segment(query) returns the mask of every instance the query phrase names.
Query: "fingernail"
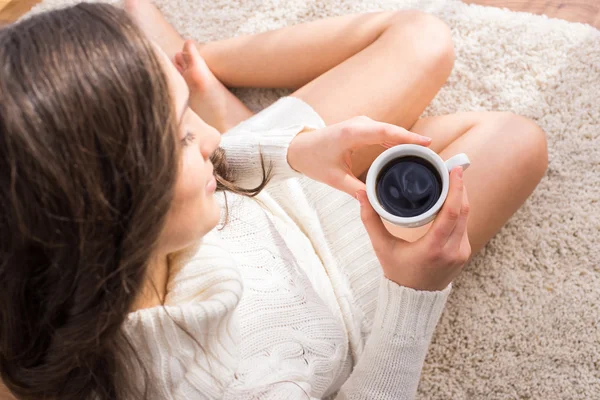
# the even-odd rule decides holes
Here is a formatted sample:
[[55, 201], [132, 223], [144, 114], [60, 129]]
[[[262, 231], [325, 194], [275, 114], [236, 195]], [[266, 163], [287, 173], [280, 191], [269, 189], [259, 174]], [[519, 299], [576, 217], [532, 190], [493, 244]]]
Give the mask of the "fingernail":
[[457, 177], [462, 179], [463, 175], [463, 169], [460, 165], [458, 168], [457, 166]]
[[423, 141], [427, 142], [429, 142], [427, 143], [432, 142], [432, 138], [428, 137], [423, 137]]

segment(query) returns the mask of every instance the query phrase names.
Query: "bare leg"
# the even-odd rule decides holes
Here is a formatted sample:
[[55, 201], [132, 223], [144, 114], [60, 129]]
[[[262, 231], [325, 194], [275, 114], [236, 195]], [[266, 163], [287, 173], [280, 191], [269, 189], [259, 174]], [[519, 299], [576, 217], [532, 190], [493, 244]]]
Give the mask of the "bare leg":
[[[298, 89], [364, 49], [375, 41], [392, 25], [401, 20], [406, 21], [404, 15], [409, 16], [414, 12], [396, 11], [383, 11], [332, 17], [286, 27], [253, 35], [244, 35], [203, 44], [199, 51], [215, 74], [227, 87], [257, 87]], [[420, 36], [421, 32], [415, 31], [410, 36]], [[408, 54], [404, 62], [411, 62]], [[409, 35], [405, 40], [413, 40]]]
[[[327, 18], [252, 35], [244, 35], [212, 42], [197, 44], [200, 53], [215, 76], [228, 87], [299, 88], [362, 50], [375, 41], [389, 26], [394, 24], [402, 14], [410, 17], [410, 12], [383, 11]], [[172, 59], [181, 48], [181, 37], [149, 0], [125, 0], [125, 7], [148, 36], [161, 45]]]
[[[190, 106], [204, 121], [216, 128], [222, 133], [254, 114], [216, 78], [202, 58], [199, 58], [186, 76], [186, 80], [191, 89]], [[132, 17], [145, 33], [160, 46], [175, 63], [180, 71], [185, 67], [185, 58], [181, 53], [184, 47], [184, 40], [179, 34], [165, 19], [158, 9], [148, 0], [125, 0], [125, 8]]]
[[[432, 150], [437, 151], [444, 160], [456, 154], [463, 152], [468, 155], [472, 163], [471, 167], [464, 172], [464, 179], [471, 208], [468, 225], [468, 232], [473, 254], [479, 251], [500, 229], [521, 206], [533, 191], [545, 173], [547, 166], [547, 152], [545, 134], [536, 124], [526, 118], [507, 113], [463, 113], [423, 119], [414, 124], [413, 131], [432, 137]], [[405, 229], [386, 224], [387, 229], [397, 236], [412, 241], [416, 240], [426, 233], [431, 224], [415, 229]]]
[[[410, 11], [397, 13], [394, 21], [372, 44], [301, 88], [293, 94], [310, 104], [323, 118], [329, 125], [357, 115], [365, 115], [373, 119], [399, 125], [409, 129], [414, 123], [445, 82], [453, 67], [454, 57], [453, 47], [449, 29], [444, 23], [432, 16], [423, 13]], [[358, 150], [352, 157], [352, 169], [355, 175], [359, 177], [365, 173], [374, 159], [384, 149], [380, 146], [371, 146]]]
[[[465, 173], [465, 183], [470, 197], [471, 211], [468, 229], [473, 252], [479, 251], [516, 211], [532, 192], [545, 172], [547, 165], [546, 139], [543, 131], [530, 120], [507, 113], [466, 113], [417, 120], [419, 115], [445, 81], [452, 68], [454, 58], [449, 30], [441, 21], [421, 13], [398, 13], [396, 21], [364, 49], [310, 82], [293, 94], [306, 101], [330, 124], [359, 115], [366, 115], [374, 119], [400, 125], [433, 138], [432, 149], [446, 159], [460, 152], [467, 152], [473, 164]], [[376, 156], [380, 154], [383, 148], [376, 146], [357, 152], [353, 157], [353, 172], [358, 175], [366, 171]], [[386, 225], [391, 232], [408, 240], [415, 240], [427, 232], [428, 226], [417, 229], [402, 229]]]
[[[247, 35], [204, 44], [199, 51], [217, 77], [228, 86], [285, 87], [302, 87], [293, 94], [307, 102], [330, 124], [359, 115], [366, 115], [374, 119], [393, 123], [410, 128], [445, 82], [453, 67], [454, 55], [449, 27], [435, 17], [416, 11], [401, 11], [350, 15], [324, 19], [254, 35]], [[354, 173], [359, 176], [366, 171], [372, 161], [381, 151], [380, 145], [359, 149], [352, 158]]]
[[[333, 17], [253, 35], [246, 35], [198, 45], [200, 53], [218, 80], [231, 87], [273, 87], [296, 88], [306, 85], [295, 94], [312, 104], [328, 123], [337, 122], [339, 116], [369, 115], [376, 119], [391, 120], [406, 127], [411, 126], [445, 81], [452, 67], [453, 53], [449, 30], [442, 22], [429, 15], [414, 11], [389, 11]], [[126, 6], [141, 27], [173, 57], [180, 48], [181, 38], [149, 0], [126, 0]], [[371, 92], [379, 95], [361, 98], [346, 98], [345, 94], [353, 94], [347, 89], [363, 79], [354, 79], [356, 71], [359, 78], [370, 74], [373, 82], [380, 82], [379, 86], [371, 87]], [[337, 91], [346, 104], [341, 107], [338, 102], [319, 101], [319, 97], [329, 97], [320, 90]], [[378, 113], [365, 113], [361, 106], [370, 102], [378, 96], [372, 107]], [[369, 165], [356, 166], [364, 171]], [[391, 87], [396, 93], [390, 97]]]

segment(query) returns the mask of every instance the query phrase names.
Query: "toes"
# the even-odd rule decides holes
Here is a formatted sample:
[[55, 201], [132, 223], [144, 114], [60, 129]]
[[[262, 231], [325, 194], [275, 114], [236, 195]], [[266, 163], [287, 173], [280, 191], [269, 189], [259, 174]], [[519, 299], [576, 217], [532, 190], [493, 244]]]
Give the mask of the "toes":
[[206, 64], [199, 52], [194, 41], [189, 40], [184, 43], [183, 50], [175, 54], [174, 60], [174, 64], [185, 80], [191, 90], [196, 91], [202, 91], [212, 85], [216, 79]]
[[199, 53], [198, 49], [194, 41], [188, 39], [185, 43], [182, 51], [175, 56], [176, 64], [178, 64], [185, 70], [194, 70], [196, 69], [202, 72], [203, 75], [211, 74], [205, 61]]
[[184, 46], [182, 51], [176, 53], [174, 59], [174, 64], [181, 74], [182, 73], [190, 69], [192, 69], [198, 66], [200, 57], [195, 48], [192, 41], [187, 41]]
[[191, 53], [194, 55], [199, 55], [197, 51], [197, 49], [193, 40], [186, 40], [184, 44], [184, 51], [190, 53]]
[[185, 51], [182, 53], [182, 57], [184, 61], [186, 68], [194, 68], [198, 64], [196, 59], [193, 57], [191, 53]]
[[181, 52], [177, 52], [174, 59], [174, 64], [177, 69], [180, 73], [183, 73], [187, 68], [187, 64], [183, 55]]
[[200, 54], [199, 54], [194, 42], [191, 40], [189, 40], [184, 43], [183, 54], [185, 60], [189, 67], [194, 67], [200, 64], [201, 60], [202, 60]]

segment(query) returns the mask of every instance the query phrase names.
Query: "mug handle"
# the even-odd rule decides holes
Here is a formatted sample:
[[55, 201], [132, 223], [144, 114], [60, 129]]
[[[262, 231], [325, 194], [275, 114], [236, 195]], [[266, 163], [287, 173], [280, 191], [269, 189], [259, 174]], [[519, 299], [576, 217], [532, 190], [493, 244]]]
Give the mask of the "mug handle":
[[449, 173], [454, 167], [461, 166], [462, 166], [463, 170], [465, 170], [471, 165], [470, 161], [468, 157], [465, 153], [461, 153], [452, 157], [446, 161], [444, 161]]

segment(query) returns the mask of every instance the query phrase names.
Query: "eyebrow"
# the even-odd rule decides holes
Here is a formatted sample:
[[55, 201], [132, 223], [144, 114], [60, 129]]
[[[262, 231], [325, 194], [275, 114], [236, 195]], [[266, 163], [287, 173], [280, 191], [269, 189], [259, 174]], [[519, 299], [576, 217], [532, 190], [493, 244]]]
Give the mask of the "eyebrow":
[[189, 96], [188, 96], [185, 102], [180, 115], [180, 119], [178, 123], [178, 125], [181, 125], [183, 121], [183, 118], [185, 114], [185, 112], [189, 106]]

